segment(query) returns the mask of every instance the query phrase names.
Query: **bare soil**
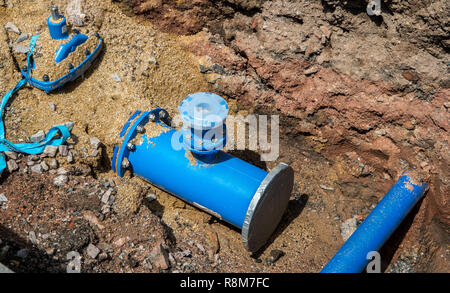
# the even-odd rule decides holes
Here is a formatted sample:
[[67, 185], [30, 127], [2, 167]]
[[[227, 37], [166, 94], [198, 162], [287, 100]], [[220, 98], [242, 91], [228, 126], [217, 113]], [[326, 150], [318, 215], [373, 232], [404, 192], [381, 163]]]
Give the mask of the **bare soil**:
[[[88, 20], [84, 31], [98, 31], [105, 41], [105, 48], [93, 66], [83, 77], [59, 91], [47, 94], [33, 88], [21, 89], [4, 115], [8, 138], [13, 141], [25, 141], [36, 131], [69, 121], [76, 122], [68, 144], [75, 161], [71, 164], [60, 153], [57, 157], [60, 167], [91, 171], [69, 173], [69, 183], [61, 187], [53, 186], [56, 171], [33, 174], [26, 165], [30, 158], [18, 158], [20, 169], [9, 175], [3, 173], [0, 191], [9, 199], [4, 209], [0, 209], [0, 261], [18, 271], [65, 271], [68, 251], [78, 251], [83, 257], [83, 270], [90, 272], [154, 272], [158, 271], [233, 272], [319, 272], [343, 243], [340, 225], [350, 217], [362, 221], [404, 170], [417, 169], [430, 183], [430, 190], [382, 250], [383, 268], [386, 272], [449, 272], [448, 140], [449, 102], [448, 1], [384, 1], [382, 17], [369, 17], [365, 12], [366, 1], [157, 1], [118, 1], [81, 1]], [[159, 105], [175, 115], [177, 105], [190, 93], [208, 90], [225, 96], [230, 105], [230, 114], [279, 114], [281, 126], [280, 157], [274, 162], [261, 162], [257, 153], [232, 151], [236, 155], [269, 171], [280, 162], [289, 163], [295, 170], [295, 187], [283, 220], [267, 245], [252, 257], [243, 248], [238, 230], [136, 178], [119, 179], [109, 170], [112, 151], [124, 122], [137, 110], [149, 110]], [[7, 21], [14, 22], [22, 32], [33, 33], [44, 28], [51, 1], [35, 1], [31, 4], [16, 0], [8, 0], [0, 8], [0, 95], [16, 85], [21, 60], [13, 55], [11, 47], [18, 35], [3, 28]], [[111, 211], [104, 213], [101, 198], [112, 179], [115, 198]], [[172, 256], [167, 269], [150, 254], [161, 245]], [[93, 259], [87, 255], [88, 244], [95, 244], [105, 255]], [[100, 151], [93, 154], [89, 140], [96, 136], [102, 143]], [[285, 254], [275, 262], [271, 261], [270, 252], [282, 250]], [[25, 259], [16, 254], [22, 247], [31, 251]], [[146, 201], [148, 193], [155, 193], [156, 200]], [[35, 233], [37, 241], [30, 242], [30, 231]], [[62, 12], [69, 1], [60, 1]], [[112, 74], [117, 74], [122, 81], [114, 81]], [[48, 103], [57, 106], [54, 112]]]

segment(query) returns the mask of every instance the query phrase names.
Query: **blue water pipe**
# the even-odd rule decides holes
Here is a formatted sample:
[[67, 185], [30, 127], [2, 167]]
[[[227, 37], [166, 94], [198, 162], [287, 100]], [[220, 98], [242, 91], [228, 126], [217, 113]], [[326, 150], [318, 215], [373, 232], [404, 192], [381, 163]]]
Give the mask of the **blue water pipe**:
[[[281, 163], [269, 173], [221, 150], [220, 142], [226, 142], [225, 126], [219, 123], [224, 122], [229, 109], [226, 103], [220, 96], [208, 93], [196, 93], [187, 97], [179, 107], [184, 124], [181, 131], [166, 125], [169, 115], [166, 110], [158, 108], [148, 112], [136, 111], [125, 124], [120, 134], [121, 143], [115, 147], [112, 162], [112, 169], [122, 178], [128, 169], [135, 175], [193, 205], [241, 229], [244, 246], [251, 252], [256, 251], [264, 245], [278, 225], [287, 206], [293, 185], [293, 170], [288, 165]], [[154, 129], [159, 129], [155, 134]]]
[[363, 271], [370, 259], [368, 259], [368, 253], [379, 250], [397, 228], [411, 210], [425, 193], [428, 188], [427, 184], [414, 180], [409, 172], [405, 172], [400, 178], [363, 222], [322, 270], [321, 273], [359, 273]]

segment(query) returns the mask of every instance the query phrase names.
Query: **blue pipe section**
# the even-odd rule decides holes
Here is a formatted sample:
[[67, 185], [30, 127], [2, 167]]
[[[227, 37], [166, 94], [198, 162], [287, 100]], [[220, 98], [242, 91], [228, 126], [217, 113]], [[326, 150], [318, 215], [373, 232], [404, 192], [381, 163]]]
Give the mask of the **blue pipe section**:
[[[247, 210], [254, 195], [262, 181], [266, 177], [267, 172], [228, 154], [222, 151], [218, 152], [214, 158], [200, 157], [188, 153], [191, 159], [186, 158], [186, 150], [174, 150], [171, 146], [171, 137], [178, 134], [173, 129], [157, 137], [148, 140], [144, 135], [144, 141], [141, 145], [137, 146], [135, 151], [129, 154], [128, 159], [133, 167], [133, 172], [150, 181], [155, 185], [162, 188], [172, 194], [177, 195], [195, 206], [214, 212], [215, 215], [239, 228], [242, 227]], [[149, 162], [157, 168], [149, 167]]]
[[120, 143], [115, 147], [112, 159], [112, 169], [122, 178], [127, 170], [133, 174], [202, 210], [241, 229], [241, 237], [244, 247], [253, 253], [265, 244], [278, 225], [287, 207], [294, 183], [294, 173], [291, 167], [282, 163], [272, 169], [269, 173], [221, 150], [226, 137], [224, 124], [228, 113], [228, 106], [223, 98], [210, 93], [196, 93], [189, 96], [183, 101], [178, 109], [182, 117], [183, 125], [179, 131], [168, 125], [169, 114], [166, 110], [158, 108], [148, 112], [137, 111], [126, 122], [120, 133]]
[[[176, 142], [179, 146], [183, 145], [181, 132], [159, 122], [159, 127], [165, 127], [167, 131], [156, 137], [149, 137], [145, 133], [138, 140], [142, 141], [131, 151], [125, 148], [116, 148], [112, 163], [122, 161], [118, 157], [127, 158], [132, 168], [133, 173], [166, 191], [213, 215], [230, 223], [238, 228], [242, 228], [246, 214], [252, 199], [258, 188], [268, 173], [263, 170], [220, 150], [213, 156], [195, 154], [182, 148], [174, 148], [173, 137], [178, 138]], [[129, 118], [136, 121], [133, 126], [137, 124], [143, 125], [147, 123], [150, 112], [139, 113]], [[128, 131], [125, 141], [135, 138], [136, 133]], [[120, 175], [121, 171], [118, 164], [112, 168]], [[157, 111], [152, 111], [156, 117], [160, 116]], [[127, 123], [129, 127], [132, 123]]]
[[60, 45], [56, 53], [55, 61], [58, 63], [62, 61], [67, 58], [69, 54], [75, 51], [77, 47], [84, 43], [88, 40], [88, 36], [85, 35], [80, 33], [81, 34], [76, 34], [68, 43]]
[[397, 228], [411, 210], [425, 193], [428, 187], [426, 183], [416, 183], [410, 176], [407, 171], [400, 178], [363, 222], [330, 261], [322, 270], [321, 273], [359, 273], [363, 271], [369, 261], [367, 258], [367, 254], [372, 251], [378, 251]]

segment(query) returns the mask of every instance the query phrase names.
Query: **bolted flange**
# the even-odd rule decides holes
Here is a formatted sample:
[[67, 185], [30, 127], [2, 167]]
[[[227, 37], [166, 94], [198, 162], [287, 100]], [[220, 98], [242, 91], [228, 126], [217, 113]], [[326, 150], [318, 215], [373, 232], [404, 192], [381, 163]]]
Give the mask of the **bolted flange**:
[[128, 143], [127, 145], [127, 149], [130, 151], [134, 151], [136, 149], [136, 145], [132, 143]]

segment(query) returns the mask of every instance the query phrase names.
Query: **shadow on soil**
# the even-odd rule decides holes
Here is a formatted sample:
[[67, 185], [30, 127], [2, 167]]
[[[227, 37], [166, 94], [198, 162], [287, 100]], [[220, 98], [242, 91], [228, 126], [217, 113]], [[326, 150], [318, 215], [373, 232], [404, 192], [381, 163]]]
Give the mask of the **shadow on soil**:
[[395, 253], [399, 248], [408, 231], [409, 231], [414, 221], [414, 219], [420, 208], [425, 197], [425, 195], [416, 205], [407, 216], [393, 234], [383, 246], [380, 251], [381, 261], [381, 272], [386, 272], [387, 268], [391, 263]]
[[49, 255], [33, 246], [30, 242], [22, 238], [10, 230], [0, 225], [0, 262], [16, 273], [62, 273], [66, 272], [66, 263], [60, 262], [53, 259]]
[[291, 199], [288, 203], [287, 208], [277, 228], [271, 236], [264, 246], [257, 251], [252, 254], [252, 257], [256, 259], [260, 257], [264, 252], [285, 230], [302, 212], [305, 207], [309, 197], [307, 194], [303, 194], [297, 199]]

